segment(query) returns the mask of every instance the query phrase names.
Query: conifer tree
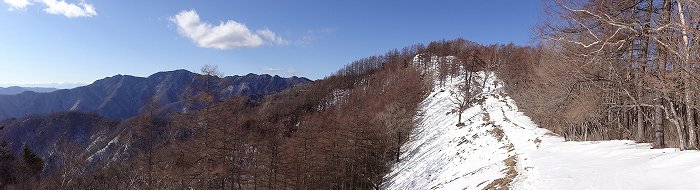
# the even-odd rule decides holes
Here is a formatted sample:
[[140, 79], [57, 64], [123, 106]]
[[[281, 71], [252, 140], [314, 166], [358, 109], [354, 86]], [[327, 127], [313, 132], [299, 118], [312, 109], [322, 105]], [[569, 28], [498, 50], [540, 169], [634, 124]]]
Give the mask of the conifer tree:
[[24, 161], [28, 169], [29, 174], [31, 174], [31, 176], [35, 176], [40, 174], [42, 171], [44, 166], [44, 162], [42, 158], [33, 152], [29, 146], [25, 144], [23, 147], [22, 153]]

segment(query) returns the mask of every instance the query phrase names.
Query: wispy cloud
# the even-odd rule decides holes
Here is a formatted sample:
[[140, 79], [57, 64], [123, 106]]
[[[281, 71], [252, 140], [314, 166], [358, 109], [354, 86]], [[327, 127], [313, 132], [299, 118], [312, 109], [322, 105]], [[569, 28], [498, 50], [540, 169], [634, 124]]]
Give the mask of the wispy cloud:
[[289, 67], [286, 71], [287, 75], [292, 76], [292, 75], [296, 75], [297, 72], [296, 69], [290, 67], [290, 69]]
[[76, 3], [70, 3], [64, 0], [3, 0], [9, 7], [9, 11], [20, 10], [27, 8], [25, 7], [31, 6], [36, 4], [45, 6], [43, 11], [50, 14], [62, 15], [68, 18], [89, 17], [98, 16], [94, 6], [84, 0], [81, 0]]
[[308, 46], [320, 39], [335, 32], [335, 28], [325, 28], [321, 29], [307, 30], [301, 38], [300, 40], [294, 42], [296, 43], [294, 44], [304, 47]]
[[274, 44], [281, 45], [288, 45], [289, 43], [288, 41], [283, 39], [268, 29], [264, 29], [262, 30], [258, 30], [257, 32], [261, 37], [270, 42]]
[[265, 44], [272, 44], [285, 45], [289, 43], [268, 29], [259, 30], [253, 33], [246, 25], [233, 20], [221, 22], [217, 25], [213, 25], [202, 21], [195, 10], [183, 11], [169, 19], [177, 25], [179, 33], [193, 41], [199, 47], [225, 50], [243, 48], [253, 48], [261, 46]]
[[262, 69], [265, 72], [271, 74], [286, 74], [286, 76], [291, 76], [296, 75], [297, 72], [295, 68], [290, 67], [286, 69], [270, 67], [266, 67]]
[[267, 67], [263, 68], [263, 71], [267, 72], [276, 73], [282, 70], [283, 69], [278, 68]]

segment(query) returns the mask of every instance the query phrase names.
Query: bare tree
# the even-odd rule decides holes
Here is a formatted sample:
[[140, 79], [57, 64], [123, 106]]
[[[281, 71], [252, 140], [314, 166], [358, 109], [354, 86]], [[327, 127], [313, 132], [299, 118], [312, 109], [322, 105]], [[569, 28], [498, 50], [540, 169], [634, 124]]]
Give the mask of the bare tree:
[[[465, 82], [455, 85], [454, 90], [450, 90], [450, 100], [453, 105], [453, 112], [458, 114], [458, 121], [457, 126], [462, 126], [466, 125], [462, 122], [462, 115], [464, 111], [476, 103], [479, 97], [483, 90], [483, 83], [480, 83], [479, 78], [482, 78], [476, 73], [466, 71], [465, 78]], [[485, 80], [484, 78], [480, 80]]]
[[[588, 120], [610, 128], [613, 122], [621, 121], [613, 113], [625, 113], [626, 109], [632, 107], [636, 115], [636, 140], [643, 141], [647, 138], [645, 124], [652, 119], [647, 119], [646, 113], [653, 113], [654, 136], [656, 147], [664, 147], [663, 119], [667, 120], [676, 130], [675, 138], [680, 149], [697, 148], [697, 137], [694, 100], [697, 91], [694, 87], [695, 81], [693, 63], [695, 58], [688, 52], [697, 52], [698, 47], [692, 43], [697, 37], [697, 14], [698, 2], [690, 0], [664, 0], [660, 2], [652, 0], [606, 2], [597, 0], [553, 0], [548, 6], [547, 12], [553, 21], [544, 23], [539, 29], [545, 42], [555, 44], [554, 49], [576, 64], [574, 75], [578, 80], [604, 92], [607, 116], [607, 122], [592, 118]], [[627, 80], [630, 70], [634, 70], [634, 80]]]
[[395, 139], [395, 141], [388, 143], [394, 149], [395, 161], [398, 162], [400, 161], [401, 149], [401, 145], [406, 141], [407, 135], [410, 131], [412, 115], [408, 110], [395, 103], [386, 106], [386, 110], [382, 112], [377, 115], [378, 119], [382, 121], [384, 125], [386, 133], [390, 136], [388, 139]]

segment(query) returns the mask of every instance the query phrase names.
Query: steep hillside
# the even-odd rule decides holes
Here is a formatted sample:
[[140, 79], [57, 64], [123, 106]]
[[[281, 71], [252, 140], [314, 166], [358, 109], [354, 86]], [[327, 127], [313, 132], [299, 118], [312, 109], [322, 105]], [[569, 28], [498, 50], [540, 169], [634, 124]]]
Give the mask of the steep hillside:
[[[66, 111], [92, 112], [111, 119], [124, 119], [136, 115], [145, 103], [151, 99], [163, 107], [176, 109], [180, 107], [180, 103], [187, 87], [199, 85], [196, 81], [200, 75], [184, 70], [173, 71], [156, 73], [146, 78], [123, 75], [118, 75], [99, 80], [89, 85], [67, 90], [61, 90], [49, 93], [42, 93], [26, 92], [16, 95], [0, 95], [0, 119], [16, 117], [17, 118], [32, 115], [41, 115]], [[244, 76], [229, 76], [215, 81], [218, 96], [223, 99], [237, 95], [252, 96], [274, 93], [293, 86], [310, 82], [308, 79], [295, 77], [283, 78], [276, 76], [248, 74]]]
[[[490, 122], [489, 110], [494, 109], [494, 105], [482, 104], [476, 104], [461, 114], [466, 126], [456, 126], [458, 113], [454, 113], [454, 108], [452, 92], [457, 92], [456, 85], [464, 82], [464, 77], [455, 77], [447, 80], [444, 86], [437, 84], [430, 95], [423, 102], [421, 107], [425, 113], [419, 118], [421, 123], [413, 130], [409, 140], [402, 148], [404, 153], [399, 162], [392, 167], [391, 173], [387, 175], [386, 181], [383, 187], [387, 189], [479, 189], [507, 185], [506, 179], [512, 175], [514, 153], [512, 149], [513, 146], [503, 134], [499, 127]], [[500, 88], [486, 88], [479, 96], [486, 98], [492, 98], [500, 93]], [[493, 86], [494, 80], [487, 80], [488, 86]]]
[[63, 113], [57, 113], [45, 116], [36, 116], [19, 119], [14, 119], [6, 120], [1, 123], [2, 129], [0, 132], [0, 138], [8, 142], [10, 150], [14, 152], [19, 152], [20, 148], [24, 145], [31, 147], [36, 153], [47, 160], [47, 171], [51, 170], [56, 166], [55, 159], [62, 154], [67, 153], [62, 151], [73, 151], [81, 153], [72, 155], [78, 157], [89, 156], [93, 149], [102, 146], [104, 139], [108, 141], [125, 127], [119, 126], [119, 122], [106, 119], [98, 115], [73, 112], [65, 112]]
[[457, 114], [452, 112], [454, 107], [450, 91], [456, 91], [455, 85], [463, 82], [462, 77], [448, 79], [445, 85], [436, 84], [432, 93], [421, 104], [425, 114], [419, 118], [420, 124], [413, 130], [409, 141], [402, 147], [403, 155], [400, 162], [394, 164], [389, 174], [385, 178], [384, 189], [639, 189], [699, 189], [700, 183], [696, 180], [700, 175], [700, 168], [694, 162], [700, 158], [700, 151], [685, 151], [681, 152], [676, 149], [651, 149], [651, 145], [646, 143], [640, 144], [627, 140], [570, 142], [545, 129], [539, 128], [526, 116], [519, 112], [516, 103], [502, 91], [502, 83], [493, 77], [484, 84], [493, 84], [479, 95], [484, 99], [464, 112], [461, 117], [467, 119], [464, 126], [457, 126]]

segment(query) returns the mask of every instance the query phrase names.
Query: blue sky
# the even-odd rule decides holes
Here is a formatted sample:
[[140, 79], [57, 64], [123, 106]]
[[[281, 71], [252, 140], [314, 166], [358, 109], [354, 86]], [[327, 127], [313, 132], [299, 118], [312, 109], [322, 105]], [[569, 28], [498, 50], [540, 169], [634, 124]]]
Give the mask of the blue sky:
[[460, 37], [483, 44], [502, 43], [529, 44], [532, 25], [537, 23], [541, 10], [541, 0], [449, 0], [415, 1], [358, 0], [348, 1], [298, 0], [263, 0], [247, 1], [225, 0], [190, 1], [122, 0], [115, 1], [95, 0], [4, 0], [0, 5], [0, 86], [19, 84], [90, 83], [95, 80], [118, 74], [146, 76], [156, 72], [179, 69], [196, 71], [204, 64], [216, 64], [225, 75], [243, 75], [249, 73], [265, 73], [283, 76], [295, 75], [316, 79], [322, 78], [354, 60], [413, 44]]

